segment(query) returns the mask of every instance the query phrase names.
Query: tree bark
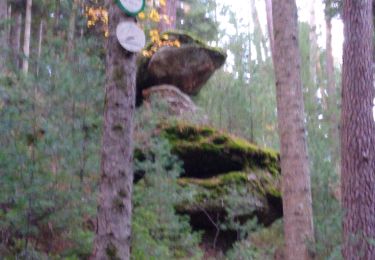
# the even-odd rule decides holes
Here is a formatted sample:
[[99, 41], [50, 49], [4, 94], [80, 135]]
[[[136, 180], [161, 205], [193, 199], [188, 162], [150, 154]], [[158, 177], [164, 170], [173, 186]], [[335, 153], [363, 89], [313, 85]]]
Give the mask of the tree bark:
[[10, 20], [11, 22], [12, 12], [12, 7], [10, 3], [9, 3], [7, 7], [7, 16], [8, 24], [6, 30], [6, 38], [9, 42], [10, 35], [11, 25]]
[[61, 9], [60, 11], [61, 5], [60, 0], [55, 0], [55, 4], [54, 17], [53, 34], [56, 35], [58, 35], [59, 29], [60, 19], [60, 15]]
[[309, 162], [306, 141], [305, 119], [301, 77], [301, 61], [298, 40], [298, 31], [297, 8], [294, 0], [273, 0], [272, 5], [275, 46], [273, 60], [275, 69], [277, 97], [278, 125], [281, 147], [281, 159], [283, 206], [284, 218], [285, 252], [285, 259], [292, 260], [312, 259], [313, 258], [308, 248], [308, 243], [314, 243], [312, 208]]
[[317, 84], [317, 65], [319, 61], [318, 52], [318, 47], [316, 29], [315, 7], [315, 0], [311, 0], [310, 21], [310, 32], [309, 36], [310, 44], [310, 52], [309, 56], [310, 66], [310, 79], [314, 86]]
[[332, 31], [331, 16], [326, 15], [325, 19], [326, 25], [326, 62], [327, 84], [327, 89], [328, 97], [326, 102], [327, 104], [327, 112], [329, 123], [329, 132], [331, 143], [331, 150], [332, 162], [336, 170], [338, 176], [340, 176], [340, 169], [339, 162], [340, 158], [339, 143], [339, 125], [338, 120], [336, 114], [337, 95], [337, 91], [335, 82], [333, 57], [332, 50]]
[[373, 85], [372, 57], [373, 45], [373, 32], [371, 0], [345, 0], [343, 9], [344, 31], [345, 42], [344, 43], [342, 85], [341, 147], [342, 161], [341, 165], [342, 179], [342, 198], [344, 215], [343, 220], [343, 255], [345, 259], [375, 259], [375, 246], [373, 242], [375, 238], [375, 140], [375, 125], [372, 110], [375, 93]]
[[104, 124], [101, 157], [101, 174], [96, 237], [94, 243], [93, 255], [90, 259], [129, 259], [131, 239], [131, 215], [132, 209], [131, 202], [132, 194], [133, 172], [132, 166], [133, 156], [133, 120], [135, 108], [136, 57], [136, 54], [125, 51], [118, 42], [116, 36], [116, 27], [120, 21], [128, 20], [133, 21], [134, 18], [127, 18], [118, 7], [115, 2], [111, 0], [106, 0], [106, 6], [108, 7], [109, 19], [109, 36], [106, 49], [106, 72]]
[[76, 15], [78, 7], [78, 0], [73, 0], [72, 5], [72, 9], [69, 20], [68, 36], [67, 53], [68, 60], [72, 61], [72, 53], [74, 49], [74, 41], [75, 31]]
[[0, 60], [0, 72], [3, 72], [4, 68], [5, 69], [6, 51], [6, 39], [7, 41], [6, 27], [5, 23], [7, 18], [7, 13], [8, 9], [7, 6], [7, 2], [4, 0], [0, 0]]
[[271, 55], [272, 57], [274, 50], [274, 42], [273, 27], [272, 10], [272, 0], [265, 0], [266, 9], [267, 25], [269, 40], [270, 41]]
[[11, 59], [10, 59], [14, 68], [14, 69], [18, 70], [20, 67], [20, 54], [21, 42], [22, 20], [22, 15], [19, 9], [13, 8], [12, 10], [11, 25], [11, 29], [9, 41], [9, 45], [11, 49], [10, 52]]
[[25, 27], [24, 36], [24, 41], [23, 50], [24, 56], [23, 60], [22, 69], [23, 73], [26, 74], [28, 73], [29, 66], [30, 50], [30, 40], [31, 24], [32, 18], [31, 16], [32, 0], [27, 0], [26, 5]]
[[267, 57], [267, 54], [268, 50], [266, 45], [266, 41], [264, 37], [259, 19], [259, 17], [256, 8], [255, 0], [251, 0], [250, 2], [251, 6], [251, 13], [252, 19], [254, 23], [254, 27], [255, 41], [254, 41], [256, 49], [258, 62], [260, 63], [263, 61], [262, 48], [263, 46], [263, 49], [265, 57]]
[[39, 27], [39, 36], [38, 45], [37, 62], [36, 75], [39, 76], [40, 62], [42, 50], [43, 37], [44, 25], [44, 21], [45, 20], [41, 19]]
[[176, 29], [176, 20], [177, 4], [178, 0], [166, 0], [166, 4], [164, 6], [160, 6], [159, 11], [161, 18], [160, 22], [158, 24], [158, 28], [159, 32], [162, 32]]

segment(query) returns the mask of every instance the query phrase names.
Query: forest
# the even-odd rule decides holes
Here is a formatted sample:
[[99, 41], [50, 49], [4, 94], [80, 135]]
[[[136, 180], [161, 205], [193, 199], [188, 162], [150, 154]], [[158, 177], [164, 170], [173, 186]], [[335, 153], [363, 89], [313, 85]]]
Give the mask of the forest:
[[307, 260], [318, 259], [375, 260], [375, 99], [374, 76], [375, 53], [374, 42], [375, 1], [364, 0], [74, 0], [0, 0], [0, 260], [56, 260], [60, 259], [121, 260], [215, 259], [222, 260]]

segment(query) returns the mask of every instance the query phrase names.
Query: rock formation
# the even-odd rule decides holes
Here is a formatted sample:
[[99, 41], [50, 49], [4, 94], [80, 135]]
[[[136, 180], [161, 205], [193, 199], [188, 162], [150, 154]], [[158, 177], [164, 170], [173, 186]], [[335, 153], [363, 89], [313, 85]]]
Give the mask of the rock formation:
[[141, 93], [146, 89], [151, 88], [155, 86], [164, 84], [173, 85], [187, 95], [196, 95], [211, 76], [218, 69], [223, 65], [226, 59], [226, 54], [221, 50], [210, 47], [198, 40], [187, 34], [179, 32], [166, 32], [160, 37], [167, 42], [178, 42], [179, 47], [165, 45], [157, 46], [150, 44], [145, 51], [152, 51], [152, 56], [140, 56], [137, 77], [137, 104], [140, 104], [143, 98]]

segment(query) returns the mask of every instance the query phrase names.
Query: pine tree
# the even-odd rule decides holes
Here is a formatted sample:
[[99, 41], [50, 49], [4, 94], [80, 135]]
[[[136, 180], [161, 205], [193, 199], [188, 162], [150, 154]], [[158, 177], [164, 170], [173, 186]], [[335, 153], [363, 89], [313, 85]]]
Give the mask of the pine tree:
[[10, 60], [14, 69], [18, 69], [20, 66], [20, 56], [21, 42], [22, 20], [22, 14], [21, 7], [16, 4], [12, 3], [11, 24], [9, 43], [8, 45], [10, 49]]
[[344, 42], [342, 86], [341, 147], [342, 161], [341, 165], [342, 181], [342, 200], [344, 213], [343, 226], [343, 255], [345, 259], [375, 259], [375, 246], [374, 242], [375, 236], [375, 167], [375, 124], [372, 111], [374, 96], [372, 61], [373, 42], [372, 8], [372, 0], [345, 0], [343, 12], [345, 42]]
[[301, 65], [298, 41], [298, 32], [297, 9], [296, 4], [294, 0], [283, 0], [285, 1], [274, 0], [272, 5], [275, 44], [273, 58], [276, 78], [277, 100], [278, 120], [279, 134], [281, 146], [281, 170], [283, 178], [282, 183], [284, 220], [285, 250], [285, 257], [290, 260], [294, 259], [299, 260], [312, 258], [308, 249], [308, 242], [314, 241], [310, 179], [309, 160], [307, 152], [304, 108], [301, 78]]
[[105, 93], [106, 91], [104, 114], [104, 124], [102, 146], [101, 174], [96, 236], [94, 244], [92, 259], [129, 259], [130, 255], [131, 233], [131, 217], [132, 209], [131, 202], [132, 194], [133, 172], [132, 166], [133, 156], [133, 120], [135, 105], [136, 56], [134, 53], [130, 53], [124, 50], [117, 41], [116, 34], [116, 26], [122, 21], [128, 20], [133, 22], [133, 18], [127, 18], [116, 4], [111, 0], [107, 0], [106, 3], [108, 8], [109, 22], [109, 35], [106, 47], [106, 76]]
[[1, 49], [4, 48], [6, 45], [6, 32], [5, 27], [7, 15], [7, 3], [5, 0], [1, 0], [3, 1], [0, 1], [0, 47], [0, 60], [1, 58], [0, 65], [0, 72], [2, 72], [4, 67], [5, 67], [5, 60], [6, 56], [4, 51]]
[[23, 60], [22, 69], [23, 73], [27, 74], [28, 72], [29, 67], [30, 49], [31, 30], [32, 16], [31, 18], [32, 12], [32, 0], [27, 0], [26, 3], [26, 11], [25, 22], [24, 39], [23, 50], [24, 56]]
[[329, 1], [326, 2], [325, 13], [326, 35], [326, 64], [327, 86], [327, 91], [328, 95], [327, 102], [327, 110], [329, 125], [329, 136], [331, 140], [331, 155], [333, 164], [336, 170], [338, 176], [340, 175], [339, 164], [340, 157], [339, 146], [339, 125], [338, 120], [336, 115], [337, 93], [334, 71], [334, 63], [332, 51], [332, 15], [330, 11], [332, 3]]

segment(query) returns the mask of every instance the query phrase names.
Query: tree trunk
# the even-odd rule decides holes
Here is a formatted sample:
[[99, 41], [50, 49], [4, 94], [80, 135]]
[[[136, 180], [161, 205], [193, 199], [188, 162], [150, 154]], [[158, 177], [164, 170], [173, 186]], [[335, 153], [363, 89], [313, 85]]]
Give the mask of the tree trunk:
[[53, 34], [56, 35], [58, 35], [59, 28], [60, 14], [60, 10], [61, 6], [59, 5], [61, 5], [60, 0], [55, 0], [55, 4], [54, 17]]
[[24, 36], [24, 41], [23, 50], [24, 56], [23, 60], [22, 69], [23, 73], [26, 74], [28, 73], [29, 66], [30, 50], [30, 42], [31, 22], [31, 16], [32, 0], [27, 0], [26, 5], [25, 27]]
[[74, 47], [74, 39], [75, 31], [76, 15], [78, 7], [78, 0], [73, 0], [72, 5], [72, 9], [69, 20], [68, 38], [67, 51], [67, 56], [70, 61], [72, 61], [72, 54]]
[[273, 27], [272, 10], [272, 0], [265, 0], [266, 9], [267, 23], [268, 34], [269, 38], [271, 51], [271, 55], [273, 55], [274, 49], [274, 42]]
[[297, 8], [294, 0], [273, 0], [272, 5], [275, 46], [273, 60], [275, 69], [277, 98], [278, 124], [281, 147], [281, 169], [283, 178], [282, 183], [284, 222], [285, 246], [285, 259], [294, 260], [313, 259], [308, 249], [308, 243], [313, 243], [314, 239], [313, 227], [312, 206], [309, 163], [306, 141], [305, 119], [301, 77], [301, 61], [298, 40], [298, 31]]
[[328, 97], [326, 102], [327, 104], [327, 111], [329, 123], [329, 132], [331, 143], [331, 149], [332, 162], [336, 170], [338, 176], [340, 176], [340, 172], [339, 161], [340, 157], [339, 146], [339, 125], [338, 120], [336, 115], [337, 107], [337, 93], [335, 81], [334, 70], [334, 66], [332, 50], [332, 30], [331, 17], [327, 15], [325, 18], [326, 26], [326, 62], [327, 84], [327, 89]]
[[44, 25], [44, 21], [43, 18], [40, 22], [39, 31], [38, 50], [37, 57], [37, 62], [36, 75], [39, 76], [40, 62], [42, 50], [43, 36]]
[[11, 22], [12, 12], [12, 8], [11, 4], [8, 4], [7, 9], [7, 16], [8, 24], [6, 30], [6, 38], [9, 42], [10, 35], [11, 25], [10, 20]]
[[371, 6], [371, 0], [345, 0], [343, 9], [344, 33], [345, 37], [343, 59], [342, 88], [341, 146], [342, 162], [342, 198], [344, 215], [343, 220], [343, 255], [345, 259], [375, 259], [375, 246], [373, 242], [375, 238], [375, 140], [375, 125], [372, 111], [374, 95], [372, 64], [373, 28]]
[[133, 175], [132, 163], [133, 159], [133, 121], [135, 106], [136, 57], [136, 54], [125, 51], [118, 42], [116, 36], [116, 26], [123, 20], [134, 21], [133, 18], [127, 18], [118, 7], [115, 2], [111, 0], [107, 0], [106, 5], [109, 9], [109, 36], [106, 49], [106, 83], [105, 88], [106, 96], [105, 103], [103, 136], [102, 145], [101, 174], [96, 237], [94, 243], [93, 255], [91, 259], [96, 259], [100, 260], [105, 259], [129, 259], [131, 238], [131, 216], [132, 208], [131, 204]]
[[6, 51], [6, 42], [7, 40], [6, 27], [5, 23], [7, 18], [7, 10], [8, 10], [7, 6], [7, 2], [4, 0], [0, 0], [0, 60], [0, 74], [5, 69]]
[[311, 0], [310, 21], [310, 32], [309, 36], [310, 44], [310, 51], [309, 56], [310, 66], [310, 79], [314, 86], [316, 86], [317, 82], [317, 65], [319, 61], [318, 52], [318, 47], [316, 29], [315, 7], [315, 0]]
[[18, 70], [20, 67], [20, 54], [21, 42], [22, 20], [22, 15], [19, 9], [13, 8], [11, 22], [11, 29], [9, 41], [9, 45], [11, 49], [10, 52], [11, 59], [10, 59], [14, 68], [14, 69]]
[[158, 24], [158, 28], [159, 32], [162, 32], [170, 30], [174, 30], [176, 27], [176, 20], [177, 4], [177, 0], [166, 0], [166, 2], [165, 6], [161, 5], [159, 9], [159, 13], [161, 18], [160, 22]]
[[264, 37], [259, 19], [259, 17], [256, 8], [255, 0], [250, 0], [251, 6], [251, 13], [252, 19], [254, 23], [254, 27], [255, 41], [254, 41], [256, 49], [258, 63], [260, 63], [263, 61], [262, 48], [263, 46], [263, 49], [265, 57], [267, 57], [267, 52], [268, 52], [266, 44], [266, 41]]

